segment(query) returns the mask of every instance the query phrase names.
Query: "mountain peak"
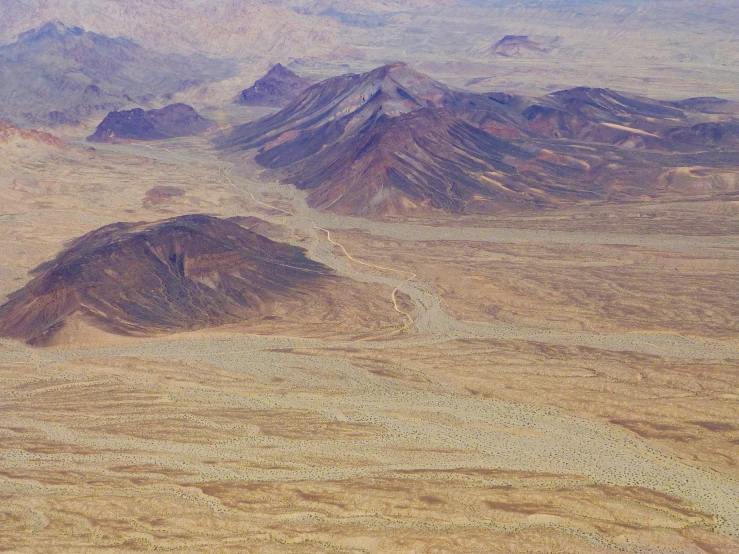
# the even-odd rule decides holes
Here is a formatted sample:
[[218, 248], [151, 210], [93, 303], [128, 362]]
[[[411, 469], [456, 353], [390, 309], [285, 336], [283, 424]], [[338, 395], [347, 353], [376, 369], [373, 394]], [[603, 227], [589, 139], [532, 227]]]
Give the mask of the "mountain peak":
[[294, 72], [288, 69], [280, 63], [276, 63], [278, 64], [273, 65], [266, 74], [265, 77], [267, 76], [282, 75], [280, 76], [289, 75], [293, 76], [296, 75]]
[[36, 29], [31, 29], [20, 34], [17, 40], [24, 42], [32, 42], [40, 40], [44, 38], [60, 38], [66, 36], [80, 36], [86, 33], [84, 29], [77, 26], [69, 27], [59, 20], [54, 20], [46, 23]]
[[245, 105], [271, 107], [282, 107], [287, 105], [302, 92], [310, 86], [310, 82], [285, 67], [278, 62], [261, 78], [256, 81], [251, 87], [242, 91], [238, 97], [237, 102]]
[[[403, 75], [407, 73], [416, 73], [408, 64], [404, 62], [397, 61], [378, 67], [368, 73], [380, 76], [390, 76]], [[423, 74], [418, 73], [419, 75]]]
[[396, 61], [392, 63], [381, 66], [365, 74], [370, 80], [381, 79], [391, 79], [395, 82], [414, 89], [419, 87], [424, 88], [429, 85], [436, 87], [445, 87], [427, 75], [415, 70], [405, 62]]
[[400, 61], [395, 61], [390, 63], [382, 67], [387, 68], [388, 71], [394, 71], [398, 70], [407, 69], [409, 68], [409, 66], [406, 62]]

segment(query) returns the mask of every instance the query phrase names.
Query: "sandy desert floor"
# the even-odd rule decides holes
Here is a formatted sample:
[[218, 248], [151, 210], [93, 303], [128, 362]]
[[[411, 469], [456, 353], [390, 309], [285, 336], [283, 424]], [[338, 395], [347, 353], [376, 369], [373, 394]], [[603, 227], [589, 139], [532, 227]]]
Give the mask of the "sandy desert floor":
[[7, 340], [0, 344], [0, 550], [14, 552], [170, 551], [177, 552], [609, 552], [730, 553], [739, 551], [739, 302], [735, 284], [739, 260], [738, 204], [730, 202], [649, 202], [498, 216], [374, 221], [313, 212], [293, 188], [245, 177], [249, 170], [216, 158], [205, 137], [154, 143], [45, 151], [1, 162], [0, 298], [25, 284], [28, 270], [48, 259], [71, 239], [110, 222], [152, 220], [196, 211], [221, 216], [254, 215], [281, 227], [283, 239], [308, 249], [309, 255], [357, 284], [334, 292], [334, 311], [288, 315], [247, 325], [149, 339], [114, 338], [81, 326], [56, 348], [34, 349]]

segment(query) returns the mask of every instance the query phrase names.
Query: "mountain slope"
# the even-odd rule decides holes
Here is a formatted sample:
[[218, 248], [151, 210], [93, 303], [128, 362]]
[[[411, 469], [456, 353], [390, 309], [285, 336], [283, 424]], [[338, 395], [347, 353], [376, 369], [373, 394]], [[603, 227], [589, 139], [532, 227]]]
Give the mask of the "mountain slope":
[[[521, 175], [510, 161], [514, 159], [535, 162], [534, 156], [455, 117], [447, 111], [439, 108], [424, 108], [395, 118], [384, 115], [372, 121], [357, 135], [327, 146], [305, 160], [290, 165], [290, 174], [285, 180], [303, 189], [309, 189], [308, 201], [311, 206], [340, 213], [362, 215], [399, 213], [428, 207], [453, 211], [482, 207], [495, 199], [510, 203], [548, 203], [546, 187]], [[292, 154], [293, 144], [289, 142], [258, 154], [256, 160], [265, 167], [281, 167], [283, 156]]]
[[155, 223], [121, 223], [109, 225], [83, 236], [55, 258], [34, 270], [35, 278], [23, 288], [10, 295], [8, 302], [0, 307], [0, 336], [18, 338], [37, 345], [49, 343], [72, 317], [82, 317], [96, 326], [115, 333], [135, 336], [200, 328], [240, 321], [269, 313], [275, 304], [311, 294], [322, 281], [331, 278], [331, 270], [306, 258], [303, 249], [271, 241], [232, 222], [202, 215], [180, 216]]
[[310, 191], [307, 200], [312, 207], [348, 214], [384, 214], [431, 208], [455, 211], [488, 211], [504, 205], [553, 205], [565, 200], [623, 198], [625, 190], [636, 193], [633, 183], [640, 183], [640, 194], [656, 194], [656, 180], [668, 164], [682, 164], [680, 156], [667, 157], [657, 154], [684, 154], [687, 164], [705, 163], [726, 165], [732, 157], [727, 154], [737, 146], [737, 121], [724, 114], [723, 119], [672, 103], [618, 93], [610, 90], [580, 87], [534, 98], [502, 93], [477, 94], [450, 88], [398, 62], [361, 74], [342, 75], [313, 85], [280, 112], [238, 127], [217, 143], [227, 156], [252, 156], [271, 176]]
[[0, 116], [16, 124], [48, 125], [77, 123], [97, 113], [118, 109], [130, 103], [144, 104], [203, 83], [220, 80], [233, 74], [235, 68], [232, 62], [212, 59], [199, 55], [184, 56], [171, 54], [165, 55], [147, 50], [130, 40], [122, 38], [111, 38], [74, 27], [70, 28], [60, 23], [49, 23], [39, 28], [21, 34], [17, 42], [0, 47]]

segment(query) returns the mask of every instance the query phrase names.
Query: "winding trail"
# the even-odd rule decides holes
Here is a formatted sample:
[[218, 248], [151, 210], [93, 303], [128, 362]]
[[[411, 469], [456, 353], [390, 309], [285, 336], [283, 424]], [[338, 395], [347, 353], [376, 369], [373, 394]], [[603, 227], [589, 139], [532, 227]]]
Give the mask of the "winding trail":
[[[331, 239], [330, 230], [319, 227], [315, 227], [315, 228], [325, 232], [328, 241], [333, 244], [339, 247], [347, 258], [354, 262], [371, 268], [408, 274], [410, 276], [402, 283], [404, 284], [409, 282], [418, 276], [414, 273], [376, 265], [363, 262], [351, 256], [343, 245]], [[400, 309], [397, 302], [397, 294], [401, 285], [399, 285], [393, 290], [391, 295], [395, 311], [406, 316], [409, 322], [404, 329], [413, 324], [414, 320], [410, 314]]]
[[[413, 272], [382, 266], [361, 261], [350, 254], [344, 245], [334, 240], [331, 236], [330, 230], [317, 225], [314, 219], [310, 218], [312, 228], [324, 232], [328, 242], [340, 248], [346, 258], [355, 263], [366, 267], [383, 271], [388, 271], [407, 275], [406, 279], [399, 285], [394, 288], [391, 294], [391, 298], [395, 311], [406, 317], [408, 321], [402, 328], [387, 335], [388, 336], [401, 333], [414, 324], [414, 319], [410, 313], [400, 309], [397, 298], [397, 294], [402, 286], [415, 279], [418, 275]], [[241, 193], [245, 192], [258, 204], [294, 217], [299, 215], [298, 214], [271, 204], [266, 203], [257, 199], [252, 192], [241, 189], [235, 185], [230, 177], [222, 167], [216, 162], [219, 172], [228, 182], [232, 187]], [[233, 164], [229, 162], [231, 166], [230, 170], [233, 170]]]

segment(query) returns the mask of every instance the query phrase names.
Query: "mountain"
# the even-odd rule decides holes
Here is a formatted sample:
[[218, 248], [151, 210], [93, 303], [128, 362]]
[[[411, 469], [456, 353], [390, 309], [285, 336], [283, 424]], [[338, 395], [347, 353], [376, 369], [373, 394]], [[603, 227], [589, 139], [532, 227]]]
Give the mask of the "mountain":
[[[455, 94], [439, 83], [401, 63], [394, 63], [360, 75], [352, 74], [332, 78], [311, 87], [282, 111], [261, 120], [241, 126], [220, 143], [221, 148], [234, 151], [258, 149], [257, 162], [264, 167], [279, 171], [278, 175], [302, 189], [311, 189], [307, 200], [311, 206], [343, 213], [392, 213], [423, 206], [458, 210], [465, 203], [473, 200], [480, 183], [488, 177], [473, 174], [485, 171], [516, 171], [502, 162], [502, 154], [484, 155], [485, 142], [490, 143], [494, 138], [439, 110], [445, 103], [452, 109], [459, 109], [461, 104]], [[463, 146], [454, 146], [458, 132], [469, 139]], [[463, 180], [464, 184], [448, 188], [443, 179]], [[459, 153], [449, 160], [433, 158], [458, 149]], [[475, 161], [482, 153], [485, 161]], [[443, 168], [438, 178], [434, 173]]]
[[683, 158], [661, 154], [684, 154], [687, 165], [731, 163], [731, 150], [736, 144], [737, 121], [726, 115], [720, 122], [713, 116], [677, 105], [605, 89], [579, 87], [536, 98], [497, 92], [479, 94], [453, 89], [398, 62], [361, 74], [346, 74], [312, 85], [282, 111], [238, 127], [216, 142], [226, 156], [250, 156], [273, 177], [309, 191], [307, 199], [310, 206], [345, 214], [391, 214], [431, 208], [455, 211], [492, 211], [508, 205], [542, 206], [577, 200], [601, 200], [636, 193], [633, 183], [640, 183], [640, 194], [656, 194], [656, 179], [669, 164], [680, 164]]
[[49, 344], [67, 322], [80, 318], [96, 327], [118, 334], [137, 336], [194, 329], [237, 322], [269, 314], [280, 303], [303, 297], [309, 298], [326, 280], [333, 279], [330, 269], [306, 258], [303, 249], [272, 241], [233, 222], [203, 215], [189, 215], [152, 223], [117, 223], [103, 227], [76, 240], [53, 260], [33, 270], [34, 278], [26, 286], [10, 295], [8, 302], [0, 307], [0, 336], [20, 339], [35, 345]]
[[56, 23], [47, 23], [41, 27], [21, 34], [16, 42], [0, 47], [0, 117], [21, 125], [42, 125], [75, 124], [100, 112], [115, 110], [132, 103], [145, 104], [157, 98], [166, 98], [177, 92], [205, 83], [224, 79], [234, 74], [235, 66], [231, 61], [217, 60], [200, 55], [188, 55], [162, 54], [148, 50], [125, 38], [113, 38]]
[[364, 74], [348, 74], [328, 79], [310, 87], [289, 106], [277, 113], [255, 122], [251, 122], [236, 129], [229, 144], [250, 147], [265, 144], [288, 129], [317, 129], [325, 123], [332, 124], [334, 128], [342, 122], [352, 121], [351, 127], [377, 115], [396, 116], [429, 105], [434, 106], [440, 102], [449, 91], [443, 85], [413, 70], [403, 63], [396, 63], [381, 67]]
[[[548, 203], [547, 186], [521, 175], [513, 164], [515, 160], [535, 162], [534, 156], [518, 147], [465, 122], [440, 108], [423, 108], [395, 117], [382, 116], [372, 122], [356, 136], [321, 149], [306, 160], [291, 164], [287, 181], [309, 191], [308, 201], [311, 206], [344, 214], [366, 215], [399, 213], [428, 207], [456, 211], [481, 207], [495, 200], [507, 203]], [[255, 159], [266, 167], [279, 167], [284, 155], [294, 155], [292, 143], [286, 143], [260, 153]]]
[[258, 80], [250, 87], [242, 91], [237, 99], [237, 103], [251, 106], [274, 107], [284, 107], [300, 95], [311, 83], [278, 63], [271, 68], [266, 75]]
[[491, 46], [489, 52], [495, 56], [510, 58], [521, 58], [538, 57], [552, 51], [561, 39], [557, 38], [547, 41], [537, 41], [525, 35], [507, 35]]
[[210, 128], [214, 122], [201, 116], [189, 105], [178, 103], [159, 109], [145, 111], [140, 108], [117, 112], [110, 112], [98, 126], [94, 134], [86, 138], [91, 142], [114, 142], [134, 140], [143, 141], [156, 140], [201, 134]]

